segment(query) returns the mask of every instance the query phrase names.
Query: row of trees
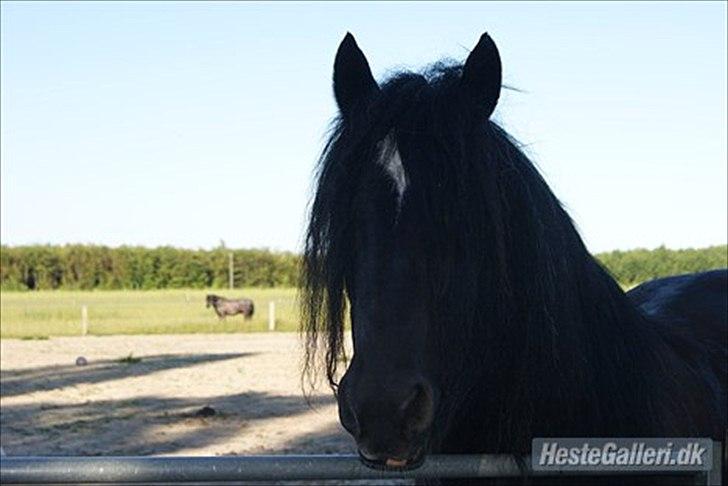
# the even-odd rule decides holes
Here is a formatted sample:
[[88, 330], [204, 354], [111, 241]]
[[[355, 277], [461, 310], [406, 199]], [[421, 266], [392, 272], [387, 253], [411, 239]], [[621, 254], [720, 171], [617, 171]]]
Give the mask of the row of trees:
[[[248, 250], [230, 250], [223, 247], [211, 250], [192, 250], [169, 247], [152, 248], [123, 246], [118, 248], [90, 245], [69, 245], [63, 246], [36, 245], [32, 246], [1, 246], [0, 251], [0, 287], [5, 290], [64, 289], [150, 289], [173, 288], [222, 288], [228, 285], [228, 254], [233, 253], [236, 287], [257, 287], [296, 286], [298, 279], [300, 257], [294, 253], [252, 249]], [[699, 249], [670, 250], [663, 247], [652, 250], [640, 249], [599, 254], [598, 258], [623, 285], [633, 285], [656, 277], [728, 267], [728, 247], [723, 245]]]
[[230, 250], [221, 247], [213, 250], [192, 250], [169, 247], [150, 248], [125, 246], [114, 248], [104, 246], [86, 245], [47, 246], [35, 246], [0, 247], [0, 287], [4, 290], [65, 289], [151, 289], [174, 288], [222, 288], [228, 285], [229, 254], [233, 254], [235, 287], [257, 287], [296, 286], [298, 277], [299, 257], [292, 253], [253, 249], [249, 250]]
[[642, 249], [637, 249], [626, 251], [614, 251], [595, 255], [621, 284], [631, 286], [658, 277], [688, 273], [728, 267], [728, 246], [721, 245], [698, 249], [684, 249], [674, 250], [661, 247], [652, 250]]

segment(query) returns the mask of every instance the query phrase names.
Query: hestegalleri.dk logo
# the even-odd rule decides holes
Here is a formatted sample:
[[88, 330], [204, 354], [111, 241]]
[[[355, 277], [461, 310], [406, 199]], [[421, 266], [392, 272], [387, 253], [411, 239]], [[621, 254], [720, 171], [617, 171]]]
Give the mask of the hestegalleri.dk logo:
[[538, 438], [532, 440], [532, 466], [534, 470], [550, 471], [708, 471], [712, 469], [712, 440], [703, 438]]

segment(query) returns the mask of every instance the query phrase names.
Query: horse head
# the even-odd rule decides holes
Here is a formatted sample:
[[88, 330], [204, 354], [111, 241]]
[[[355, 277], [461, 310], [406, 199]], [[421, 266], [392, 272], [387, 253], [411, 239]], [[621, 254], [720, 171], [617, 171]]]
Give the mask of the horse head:
[[469, 214], [459, 197], [472, 198], [479, 195], [458, 188], [458, 180], [448, 175], [452, 164], [462, 164], [480, 149], [476, 133], [485, 129], [499, 97], [501, 81], [500, 56], [490, 36], [484, 34], [462, 67], [438, 71], [433, 77], [405, 72], [381, 86], [375, 82], [365, 56], [349, 33], [339, 46], [334, 65], [334, 93], [340, 112], [338, 128], [324, 155], [318, 193], [313, 205], [307, 242], [306, 263], [310, 318], [316, 319], [315, 311], [325, 305], [328, 319], [321, 330], [328, 334], [327, 372], [330, 382], [335, 383], [336, 355], [341, 351], [345, 297], [349, 304], [354, 352], [350, 365], [337, 387], [341, 423], [355, 437], [362, 459], [371, 466], [411, 467], [418, 464], [424, 456], [441, 393], [448, 378], [438, 345], [447, 308], [438, 304], [448, 289], [431, 282], [447, 285], [454, 275], [464, 279], [473, 272], [462, 231], [451, 232], [454, 226], [470, 227], [483, 216]]
[[219, 299], [219, 297], [213, 294], [208, 294], [206, 297], [206, 308], [208, 308], [215, 305]]

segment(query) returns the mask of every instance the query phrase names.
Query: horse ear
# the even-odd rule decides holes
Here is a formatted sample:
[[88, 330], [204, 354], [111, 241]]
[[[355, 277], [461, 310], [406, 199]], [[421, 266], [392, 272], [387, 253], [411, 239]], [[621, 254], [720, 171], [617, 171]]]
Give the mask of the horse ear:
[[492, 114], [495, 108], [500, 94], [502, 77], [502, 69], [500, 57], [497, 47], [489, 35], [484, 33], [464, 64], [461, 82], [462, 89], [484, 110], [488, 118]]
[[334, 65], [333, 84], [335, 97], [340, 110], [345, 115], [349, 114], [354, 107], [372, 93], [378, 91], [378, 86], [372, 74], [366, 58], [358, 46], [352, 34], [347, 32], [338, 49]]

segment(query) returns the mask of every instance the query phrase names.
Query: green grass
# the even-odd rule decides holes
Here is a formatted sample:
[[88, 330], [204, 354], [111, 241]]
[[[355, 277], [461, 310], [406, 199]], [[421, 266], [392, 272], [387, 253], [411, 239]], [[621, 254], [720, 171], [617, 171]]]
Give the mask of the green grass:
[[[296, 289], [284, 288], [265, 289], [259, 288], [229, 290], [203, 290], [101, 291], [64, 291], [0, 292], [0, 338], [44, 339], [50, 336], [81, 335], [81, 307], [86, 304], [88, 311], [88, 334], [93, 335], [138, 334], [217, 333], [250, 332], [267, 331], [269, 302], [275, 302], [277, 331], [297, 331], [299, 319], [296, 298]], [[219, 321], [212, 308], [205, 308], [205, 296], [208, 292], [230, 297], [248, 297], [254, 300], [256, 307], [254, 317], [246, 322], [241, 315], [227, 317], [224, 321]]]

